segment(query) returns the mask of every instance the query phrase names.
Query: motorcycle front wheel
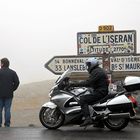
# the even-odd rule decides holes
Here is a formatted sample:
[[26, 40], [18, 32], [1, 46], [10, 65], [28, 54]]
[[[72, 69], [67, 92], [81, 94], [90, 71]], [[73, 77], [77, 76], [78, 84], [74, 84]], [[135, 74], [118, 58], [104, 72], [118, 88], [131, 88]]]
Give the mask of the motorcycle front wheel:
[[125, 118], [109, 118], [105, 120], [104, 123], [107, 128], [114, 131], [119, 131], [123, 129], [128, 125], [129, 121], [129, 119]]
[[60, 110], [58, 108], [52, 109], [48, 107], [42, 107], [40, 111], [39, 116], [40, 121], [43, 126], [49, 129], [56, 129], [63, 125], [64, 121], [64, 116]]

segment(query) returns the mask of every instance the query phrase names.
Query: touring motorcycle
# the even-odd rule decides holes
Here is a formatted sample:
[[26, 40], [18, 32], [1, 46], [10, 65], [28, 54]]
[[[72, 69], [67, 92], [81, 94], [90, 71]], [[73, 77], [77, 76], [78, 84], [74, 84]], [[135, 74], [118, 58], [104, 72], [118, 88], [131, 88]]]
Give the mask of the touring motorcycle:
[[[84, 120], [84, 116], [83, 116], [79, 102], [81, 96], [85, 94], [91, 94], [89, 89], [85, 87], [70, 87], [69, 84], [70, 80], [70, 76], [72, 72], [69, 68], [58, 78], [49, 93], [50, 100], [44, 104], [42, 106], [39, 113], [39, 119], [43, 126], [49, 129], [56, 129], [62, 126], [63, 125], [80, 125]], [[140, 77], [130, 76], [129, 76], [125, 78], [124, 83], [124, 90], [120, 92], [117, 92], [113, 94], [109, 94], [104, 98], [97, 102], [93, 105], [89, 105], [90, 115], [93, 121], [93, 125], [101, 121], [102, 121], [107, 128], [111, 130], [118, 131], [124, 129], [128, 124], [128, 123], [136, 118], [136, 113], [135, 109], [137, 106], [137, 102], [135, 98], [133, 97], [132, 93], [137, 90], [140, 90]]]

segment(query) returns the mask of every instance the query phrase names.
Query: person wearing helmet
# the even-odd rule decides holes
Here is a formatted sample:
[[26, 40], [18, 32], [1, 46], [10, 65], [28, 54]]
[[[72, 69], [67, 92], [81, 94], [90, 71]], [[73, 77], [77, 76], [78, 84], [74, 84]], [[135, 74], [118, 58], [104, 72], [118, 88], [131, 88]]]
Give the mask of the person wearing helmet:
[[[92, 89], [92, 93], [90, 94], [86, 94], [82, 96], [80, 96], [80, 103], [83, 114], [85, 117], [85, 121], [79, 126], [85, 126], [92, 123], [92, 119], [90, 118], [90, 114], [89, 110], [88, 105], [92, 105], [96, 102], [103, 98], [108, 94], [108, 90], [109, 82], [108, 77], [106, 73], [103, 68], [99, 67], [100, 64], [99, 61], [95, 58], [94, 57], [92, 58], [87, 59], [86, 64], [87, 70], [89, 74], [89, 78], [87, 80], [76, 83], [71, 83], [70, 87], [71, 86], [76, 87], [88, 87]], [[103, 127], [103, 124], [102, 124], [98, 127]]]

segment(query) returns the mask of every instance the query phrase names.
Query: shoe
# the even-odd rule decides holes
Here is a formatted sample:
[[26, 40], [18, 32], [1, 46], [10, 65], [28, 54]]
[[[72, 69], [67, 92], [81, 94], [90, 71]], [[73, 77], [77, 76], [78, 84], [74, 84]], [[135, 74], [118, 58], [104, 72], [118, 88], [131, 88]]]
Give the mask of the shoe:
[[89, 118], [85, 119], [85, 121], [79, 126], [82, 127], [89, 125], [94, 123], [93, 122], [91, 118]]
[[93, 127], [102, 128], [104, 128], [104, 123], [103, 122], [99, 122], [95, 124], [94, 123]]
[[10, 125], [5, 125], [5, 127], [10, 127]]
[[10, 123], [8, 122], [6, 123], [4, 123], [5, 128], [6, 127], [10, 127]]
[[104, 116], [104, 114], [98, 114], [97, 116], [96, 114], [95, 120], [97, 121], [101, 120]]

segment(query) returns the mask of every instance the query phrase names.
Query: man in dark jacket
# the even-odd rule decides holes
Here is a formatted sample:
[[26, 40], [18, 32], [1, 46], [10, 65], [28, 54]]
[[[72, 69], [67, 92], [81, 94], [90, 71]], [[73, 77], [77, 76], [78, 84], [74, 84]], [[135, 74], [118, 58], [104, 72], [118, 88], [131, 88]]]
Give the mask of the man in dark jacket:
[[92, 118], [91, 120], [90, 115], [88, 105], [92, 105], [96, 102], [105, 97], [108, 93], [108, 86], [109, 84], [108, 77], [104, 69], [99, 67], [99, 61], [95, 58], [89, 58], [86, 62], [87, 69], [89, 74], [89, 76], [88, 80], [79, 82], [77, 83], [73, 83], [69, 86], [84, 87], [89, 87], [93, 89], [91, 94], [87, 94], [80, 97], [80, 103], [83, 114], [85, 116], [85, 120], [83, 124], [81, 124], [81, 126], [85, 126], [92, 123]]
[[18, 88], [19, 84], [19, 79], [15, 71], [10, 69], [9, 66], [9, 60], [6, 58], [4, 58], [0, 60], [1, 64], [0, 75], [0, 128], [2, 125], [2, 112], [4, 108], [5, 114], [4, 112], [5, 124], [4, 122], [5, 127], [10, 127], [11, 112], [9, 111], [11, 111], [11, 107], [13, 96], [13, 92]]

